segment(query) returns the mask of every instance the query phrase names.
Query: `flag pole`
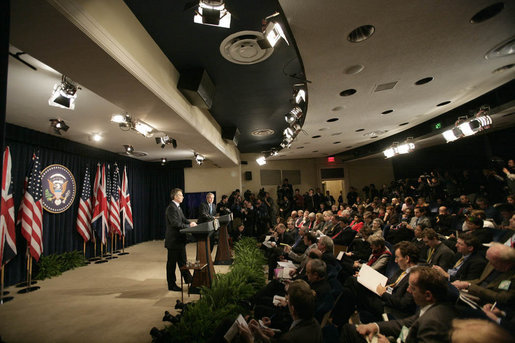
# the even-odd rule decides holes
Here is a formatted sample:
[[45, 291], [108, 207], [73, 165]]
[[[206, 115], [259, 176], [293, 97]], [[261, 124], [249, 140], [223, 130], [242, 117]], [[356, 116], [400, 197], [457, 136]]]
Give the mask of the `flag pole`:
[[22, 294], [32, 292], [37, 290], [41, 288], [38, 286], [31, 286], [32, 284], [32, 257], [29, 253], [28, 262], [28, 280], [27, 287], [22, 289], [18, 291], [18, 294]]
[[113, 245], [114, 235], [114, 231], [111, 231], [110, 238], [111, 236], [110, 249], [110, 253], [109, 257], [106, 258], [109, 259], [114, 259], [119, 257], [115, 256], [114, 257], [113, 250]]
[[[21, 282], [16, 285], [17, 288], [21, 288], [26, 287], [32, 285], [29, 283], [29, 279], [30, 261], [30, 255], [29, 246], [27, 243], [26, 256], [27, 260], [26, 271], [26, 281]], [[36, 284], [35, 280], [32, 284]]]
[[89, 261], [97, 261], [100, 259], [97, 256], [97, 240], [95, 238], [94, 234], [96, 233], [92, 232], [92, 239], [94, 242], [93, 247], [94, 253], [94, 257], [90, 258]]
[[83, 249], [84, 263], [89, 264], [90, 264], [89, 260], [86, 257], [86, 241], [83, 241]]
[[[3, 266], [2, 264], [1, 268], [0, 293], [0, 305], [9, 301], [13, 299], [13, 297], [12, 296], [4, 297], [4, 264]], [[7, 294], [10, 292], [6, 292], [5, 294]]]
[[104, 244], [105, 243], [101, 243], [100, 248], [100, 259], [94, 263], [99, 264], [108, 262], [108, 260], [104, 258], [103, 252]]
[[130, 253], [124, 251], [125, 241], [125, 235], [122, 235], [122, 252], [121, 252], [117, 255], [126, 255]]

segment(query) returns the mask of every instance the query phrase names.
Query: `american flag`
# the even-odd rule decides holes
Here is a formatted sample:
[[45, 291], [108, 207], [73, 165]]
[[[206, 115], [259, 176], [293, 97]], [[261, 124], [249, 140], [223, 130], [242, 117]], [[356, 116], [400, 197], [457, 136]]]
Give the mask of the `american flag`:
[[91, 186], [90, 179], [89, 167], [87, 165], [86, 169], [83, 184], [82, 193], [80, 199], [76, 228], [78, 232], [83, 238], [85, 242], [89, 241], [91, 238], [91, 222], [93, 209], [92, 198]]
[[42, 240], [43, 236], [42, 213], [42, 198], [41, 171], [39, 158], [35, 153], [32, 158], [30, 172], [27, 181], [27, 185], [20, 208], [21, 222], [21, 228], [22, 234], [27, 241], [31, 256], [38, 262], [43, 250], [43, 244]]
[[107, 241], [107, 237], [108, 221], [107, 223], [108, 214], [106, 194], [105, 165], [102, 165], [101, 171], [98, 182], [98, 188], [96, 196], [94, 211], [93, 212], [92, 227], [96, 229], [98, 235], [101, 239], [102, 244], [105, 244]]
[[11, 168], [12, 166], [9, 146], [5, 148], [3, 159], [2, 188], [1, 195], [1, 206], [0, 229], [0, 266], [7, 264], [17, 253], [16, 245], [15, 222], [15, 217], [14, 202], [12, 194], [13, 192], [13, 188], [11, 174]]
[[111, 232], [121, 236], [122, 233], [120, 227], [120, 196], [119, 173], [119, 168], [115, 163], [114, 168], [113, 176], [111, 184], [111, 195], [109, 211], [110, 213], [109, 220]]
[[130, 200], [130, 196], [128, 188], [128, 179], [127, 174], [126, 167], [125, 165], [124, 170], [121, 190], [120, 207], [122, 215], [122, 226], [123, 230], [122, 235], [125, 236], [127, 230], [133, 230], [133, 222], [131, 205]]
[[109, 164], [107, 164], [105, 176], [104, 180], [105, 182], [105, 193], [107, 205], [107, 209], [108, 217], [106, 217], [106, 220], [108, 224], [109, 222], [109, 214], [111, 195], [111, 168]]

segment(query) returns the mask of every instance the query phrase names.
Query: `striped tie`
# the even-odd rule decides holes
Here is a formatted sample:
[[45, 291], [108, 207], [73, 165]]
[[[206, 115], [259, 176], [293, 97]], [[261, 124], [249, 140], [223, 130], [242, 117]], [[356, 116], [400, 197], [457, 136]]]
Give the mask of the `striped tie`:
[[387, 285], [388, 286], [393, 288], [402, 280], [406, 273], [407, 272], [403, 271], [394, 283]]
[[459, 267], [464, 261], [464, 257], [462, 256], [455, 264], [453, 268], [455, 269]]

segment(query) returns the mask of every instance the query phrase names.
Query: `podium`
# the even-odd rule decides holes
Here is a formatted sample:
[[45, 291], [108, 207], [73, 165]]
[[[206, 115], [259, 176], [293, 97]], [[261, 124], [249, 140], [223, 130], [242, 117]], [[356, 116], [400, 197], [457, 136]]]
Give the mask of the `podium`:
[[226, 215], [220, 216], [218, 219], [219, 225], [220, 223], [218, 246], [214, 264], [219, 265], [228, 265], [232, 263], [232, 258], [230, 250], [228, 232], [228, 227], [229, 223], [233, 220], [233, 214], [231, 213]]
[[194, 235], [197, 241], [197, 251], [196, 260], [199, 261], [201, 266], [207, 263], [207, 267], [200, 269], [194, 269], [193, 280], [191, 286], [196, 288], [204, 286], [210, 287], [215, 274], [210, 247], [210, 235], [217, 227], [215, 221], [200, 223], [195, 227], [191, 227], [180, 230], [181, 233]]

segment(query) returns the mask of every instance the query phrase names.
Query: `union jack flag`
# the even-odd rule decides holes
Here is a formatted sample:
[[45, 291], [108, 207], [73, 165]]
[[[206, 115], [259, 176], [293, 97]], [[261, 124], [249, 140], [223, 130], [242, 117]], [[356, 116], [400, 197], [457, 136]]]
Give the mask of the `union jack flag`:
[[31, 256], [38, 262], [43, 250], [43, 243], [42, 202], [41, 170], [39, 158], [35, 153], [33, 155], [29, 169], [29, 173], [26, 179], [26, 188], [19, 211], [19, 216], [21, 219], [21, 230], [22, 234], [27, 241]]
[[89, 241], [91, 238], [91, 222], [93, 211], [93, 203], [90, 178], [89, 168], [87, 165], [86, 169], [83, 184], [82, 193], [80, 199], [76, 228], [78, 232], [83, 238], [85, 242]]
[[122, 233], [120, 227], [120, 191], [121, 193], [119, 182], [119, 168], [115, 163], [114, 168], [113, 176], [111, 184], [111, 195], [109, 213], [110, 213], [109, 220], [111, 232], [121, 236]]
[[122, 235], [125, 236], [127, 230], [133, 230], [133, 221], [129, 190], [128, 189], [128, 180], [127, 173], [125, 165], [123, 175], [121, 191], [120, 206], [122, 217]]
[[102, 165], [101, 172], [99, 177], [94, 210], [93, 212], [92, 227], [96, 229], [98, 235], [101, 239], [102, 244], [105, 244], [107, 242], [108, 218], [108, 212], [106, 194], [106, 184], [105, 165]]
[[13, 188], [11, 174], [11, 167], [12, 167], [9, 147], [6, 147], [3, 157], [3, 164], [2, 183], [1, 198], [0, 237], [0, 266], [7, 264], [13, 257], [17, 255], [15, 225], [15, 209], [14, 211]]

